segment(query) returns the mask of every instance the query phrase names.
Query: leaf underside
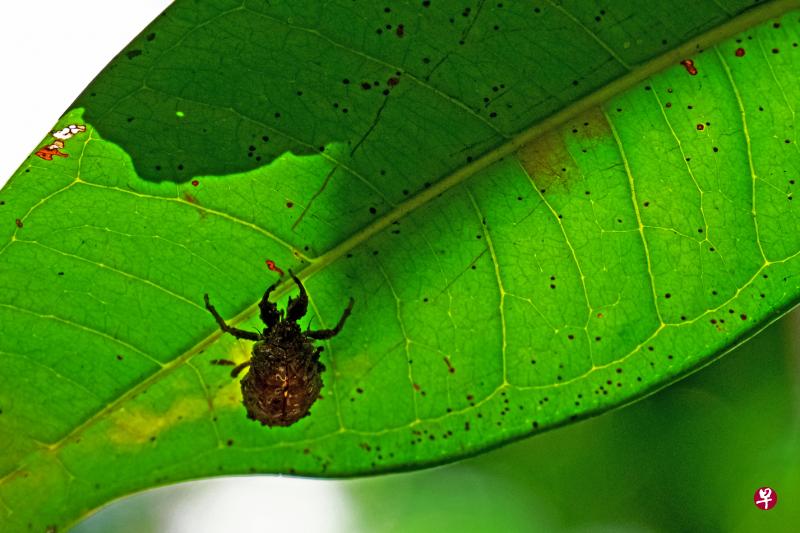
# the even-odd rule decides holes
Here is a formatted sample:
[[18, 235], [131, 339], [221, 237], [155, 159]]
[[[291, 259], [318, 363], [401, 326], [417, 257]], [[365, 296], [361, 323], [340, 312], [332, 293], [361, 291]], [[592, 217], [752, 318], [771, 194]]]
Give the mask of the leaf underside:
[[[800, 172], [795, 116], [800, 100], [800, 15], [794, 2], [777, 2], [749, 10], [747, 2], [675, 2], [670, 6], [615, 2], [600, 12], [582, 2], [505, 3], [440, 1], [361, 6], [345, 1], [318, 3], [215, 2], [212, 8], [178, 0], [115, 59], [56, 125], [85, 124], [50, 161], [31, 154], [0, 195], [0, 439], [0, 515], [11, 530], [67, 525], [112, 498], [154, 485], [211, 475], [256, 472], [349, 476], [439, 464], [631, 402], [708, 363], [794, 306], [800, 287], [800, 219], [793, 195]], [[356, 307], [341, 334], [324, 344], [325, 387], [310, 416], [289, 428], [266, 429], [246, 419], [237, 382], [215, 360], [245, 361], [250, 344], [221, 334], [201, 303], [204, 292], [241, 329], [259, 328], [254, 305], [277, 276], [266, 262], [303, 277], [312, 302], [302, 327], [331, 328], [352, 295]], [[275, 292], [282, 306], [296, 288], [286, 282]]]

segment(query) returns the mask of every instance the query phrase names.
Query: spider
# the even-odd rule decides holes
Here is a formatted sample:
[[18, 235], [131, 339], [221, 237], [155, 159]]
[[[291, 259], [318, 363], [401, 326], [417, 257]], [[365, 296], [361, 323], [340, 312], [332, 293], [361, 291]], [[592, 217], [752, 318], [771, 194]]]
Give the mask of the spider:
[[206, 309], [211, 313], [221, 329], [237, 338], [256, 341], [252, 348], [252, 358], [232, 369], [231, 377], [236, 378], [240, 372], [249, 366], [249, 371], [241, 381], [242, 396], [249, 418], [268, 426], [289, 426], [308, 415], [310, 408], [318, 397], [323, 384], [321, 374], [326, 368], [319, 360], [323, 347], [314, 347], [313, 340], [330, 339], [340, 332], [353, 307], [354, 300], [350, 297], [349, 304], [334, 328], [303, 332], [296, 322], [307, 313], [308, 301], [306, 290], [299, 279], [289, 270], [291, 277], [299, 288], [300, 294], [297, 299], [290, 298], [285, 313], [269, 300], [270, 293], [281, 283], [277, 282], [267, 289], [259, 305], [261, 319], [266, 326], [262, 333], [246, 331], [228, 325], [210, 302], [208, 294], [204, 295]]

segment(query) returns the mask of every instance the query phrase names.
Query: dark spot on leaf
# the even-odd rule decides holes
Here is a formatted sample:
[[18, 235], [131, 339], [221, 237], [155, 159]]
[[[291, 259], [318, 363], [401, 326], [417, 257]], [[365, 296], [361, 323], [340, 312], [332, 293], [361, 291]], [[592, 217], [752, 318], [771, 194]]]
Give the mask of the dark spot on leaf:
[[130, 60], [142, 54], [142, 50], [138, 49], [134, 49], [127, 52], [126, 53], [127, 58]]
[[22, 228], [23, 227], [23, 223], [21, 219], [17, 218], [15, 221], [15, 223], [18, 228]]

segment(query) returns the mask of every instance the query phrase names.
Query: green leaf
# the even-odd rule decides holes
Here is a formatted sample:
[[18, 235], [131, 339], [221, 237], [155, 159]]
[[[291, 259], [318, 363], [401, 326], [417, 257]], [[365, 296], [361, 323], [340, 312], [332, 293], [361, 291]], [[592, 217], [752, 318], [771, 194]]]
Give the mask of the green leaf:
[[[0, 194], [0, 361], [3, 383], [0, 392], [0, 515], [7, 529], [64, 527], [111, 498], [159, 484], [212, 475], [267, 471], [340, 477], [443, 463], [636, 400], [716, 358], [793, 306], [800, 292], [800, 219], [793, 194], [800, 169], [795, 120], [800, 24], [796, 1], [777, 1], [746, 11], [747, 3], [675, 2], [670, 6], [615, 2], [601, 11], [582, 3], [458, 3], [442, 1], [360, 6], [345, 1], [318, 3], [215, 2], [213, 6], [178, 0], [110, 64], [56, 126], [82, 125], [48, 161], [32, 154]], [[245, 361], [250, 343], [223, 336], [201, 302], [206, 291], [225, 317], [242, 328], [258, 327], [255, 304], [277, 275], [264, 264], [299, 273], [310, 293], [311, 309], [302, 327], [331, 328], [352, 295], [356, 307], [340, 335], [324, 343], [325, 387], [310, 416], [288, 428], [265, 428], [246, 419], [237, 382], [215, 360]], [[297, 289], [285, 280], [275, 293], [282, 305]], [[38, 148], [56, 144], [50, 135]]]

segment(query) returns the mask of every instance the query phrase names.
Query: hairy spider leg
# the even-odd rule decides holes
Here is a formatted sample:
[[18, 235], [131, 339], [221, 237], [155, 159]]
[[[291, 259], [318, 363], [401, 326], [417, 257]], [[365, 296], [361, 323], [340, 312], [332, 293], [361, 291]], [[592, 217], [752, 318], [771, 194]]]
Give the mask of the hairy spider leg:
[[238, 377], [241, 371], [251, 365], [251, 362], [252, 361], [248, 360], [236, 366], [231, 372], [231, 377], [234, 378]]
[[262, 321], [267, 327], [265, 332], [277, 324], [282, 318], [283, 314], [282, 310], [279, 310], [276, 304], [269, 301], [269, 297], [272, 291], [279, 285], [280, 281], [278, 281], [268, 287], [259, 304], [260, 312], [260, 317]]
[[318, 340], [323, 340], [331, 338], [340, 332], [347, 318], [350, 316], [352, 308], [354, 304], [354, 299], [350, 297], [349, 305], [344, 311], [336, 326], [332, 329], [328, 329], [315, 331], [309, 331], [305, 333], [307, 337]]
[[208, 294], [204, 294], [204, 299], [206, 308], [214, 317], [219, 326], [223, 331], [232, 335], [237, 338], [257, 341], [261, 339], [261, 335], [257, 333], [243, 330], [234, 327], [228, 326], [224, 320], [219, 314], [215, 308], [210, 302]]
[[306, 291], [300, 280], [295, 276], [293, 272], [289, 270], [290, 275], [298, 287], [300, 292], [299, 298], [295, 299], [290, 298], [287, 307], [286, 318], [290, 321], [296, 321], [303, 317], [307, 313], [308, 299]]

